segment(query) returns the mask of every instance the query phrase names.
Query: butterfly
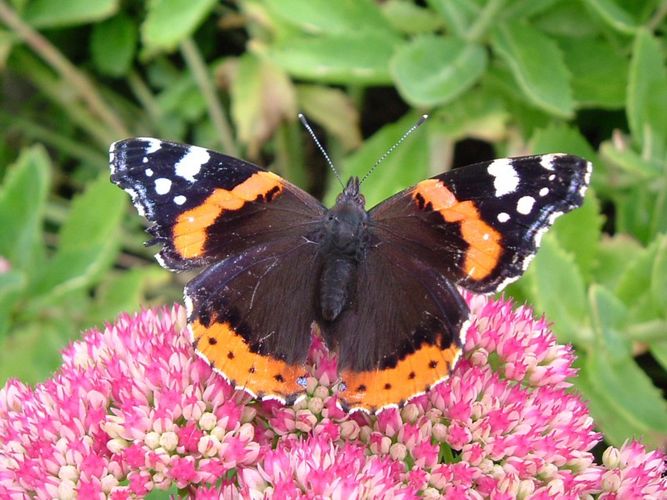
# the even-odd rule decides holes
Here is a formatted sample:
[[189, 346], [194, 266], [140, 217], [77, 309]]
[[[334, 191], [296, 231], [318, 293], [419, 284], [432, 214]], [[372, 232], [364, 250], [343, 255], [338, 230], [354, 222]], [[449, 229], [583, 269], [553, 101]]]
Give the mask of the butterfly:
[[591, 163], [573, 155], [557, 154], [500, 159], [455, 169], [417, 183], [367, 210], [358, 177], [350, 178], [331, 209], [290, 182], [256, 165], [208, 149], [150, 138], [131, 138], [114, 143], [110, 149], [111, 180], [130, 194], [136, 209], [152, 223], [150, 243], [162, 246], [155, 258], [169, 271], [201, 270], [185, 287], [184, 295], [189, 327], [197, 353], [237, 388], [258, 397], [290, 402], [305, 394], [306, 369], [304, 365], [311, 341], [311, 326], [315, 321], [328, 348], [337, 353], [340, 383], [339, 401], [349, 410], [374, 412], [402, 404], [448, 378], [461, 353], [470, 312], [458, 288], [484, 294], [498, 291], [521, 276], [536, 252], [543, 234], [559, 216], [581, 205], [591, 176]]

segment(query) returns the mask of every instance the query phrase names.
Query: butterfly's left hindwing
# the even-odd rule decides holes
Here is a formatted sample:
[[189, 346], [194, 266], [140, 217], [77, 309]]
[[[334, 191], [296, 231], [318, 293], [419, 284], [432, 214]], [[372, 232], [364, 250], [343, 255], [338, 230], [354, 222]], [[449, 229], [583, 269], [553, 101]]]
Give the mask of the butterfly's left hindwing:
[[475, 292], [486, 293], [498, 291], [522, 275], [536, 252], [543, 234], [559, 216], [581, 205], [590, 180], [591, 164], [576, 156], [560, 154], [500, 159], [455, 169], [422, 182], [390, 198], [370, 211], [374, 231], [380, 240], [401, 249], [407, 255], [413, 255], [461, 286]]

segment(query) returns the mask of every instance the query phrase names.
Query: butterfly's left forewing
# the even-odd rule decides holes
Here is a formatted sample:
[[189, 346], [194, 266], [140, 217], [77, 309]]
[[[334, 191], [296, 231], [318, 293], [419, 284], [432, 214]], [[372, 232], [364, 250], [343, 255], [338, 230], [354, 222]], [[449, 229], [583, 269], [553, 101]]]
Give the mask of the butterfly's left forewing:
[[326, 210], [316, 199], [275, 174], [250, 163], [200, 147], [164, 141], [152, 138], [133, 138], [114, 143], [110, 149], [111, 180], [129, 193], [137, 210], [153, 224], [148, 231], [155, 237], [151, 244], [158, 244], [162, 247], [156, 257], [163, 266], [173, 271], [206, 266], [242, 252], [252, 246], [269, 243], [276, 239], [301, 238]]

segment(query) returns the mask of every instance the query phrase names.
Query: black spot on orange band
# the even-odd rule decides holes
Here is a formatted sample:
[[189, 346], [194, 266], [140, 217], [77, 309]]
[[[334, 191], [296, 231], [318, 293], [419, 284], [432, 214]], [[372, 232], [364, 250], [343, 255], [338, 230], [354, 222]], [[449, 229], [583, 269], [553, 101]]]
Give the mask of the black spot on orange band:
[[195, 341], [203, 337], [217, 340], [212, 344], [208, 342], [197, 342], [199, 352], [210, 362], [213, 367], [221, 371], [238, 388], [246, 390], [256, 395], [263, 394], [270, 394], [279, 396], [285, 399], [304, 390], [297, 382], [299, 378], [305, 376], [305, 369], [299, 365], [291, 365], [283, 361], [267, 356], [253, 352], [245, 339], [227, 322], [213, 322], [206, 326], [196, 319], [191, 325]]
[[[414, 395], [427, 391], [431, 386], [447, 377], [460, 352], [461, 348], [454, 343], [444, 348], [434, 344], [423, 343], [419, 349], [399, 360], [394, 368], [372, 370], [357, 372], [350, 370], [343, 370], [341, 374], [342, 379], [347, 389], [339, 393], [340, 400], [350, 409], [361, 409], [372, 412], [382, 407], [410, 399]], [[430, 366], [433, 360], [438, 360], [435, 366]]]

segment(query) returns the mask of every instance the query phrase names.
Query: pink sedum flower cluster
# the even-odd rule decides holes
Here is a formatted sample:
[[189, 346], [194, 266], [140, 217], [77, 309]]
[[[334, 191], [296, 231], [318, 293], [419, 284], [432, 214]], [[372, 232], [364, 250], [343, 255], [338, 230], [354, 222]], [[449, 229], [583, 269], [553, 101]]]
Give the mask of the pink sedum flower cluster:
[[0, 498], [126, 498], [143, 496], [154, 490], [179, 490], [197, 498], [332, 498], [346, 500], [365, 498], [537, 498], [666, 498], [665, 456], [633, 442], [605, 451], [601, 464], [596, 464], [590, 450], [601, 439], [586, 408], [577, 395], [569, 392], [573, 355], [569, 347], [557, 344], [544, 319], [535, 320], [527, 307], [513, 310], [511, 302], [467, 295], [473, 320], [467, 334], [465, 354], [449, 379], [400, 409], [387, 409], [376, 416], [342, 411], [336, 402], [336, 360], [315, 336], [310, 355], [311, 374], [305, 398], [288, 407], [275, 401], [259, 402], [234, 390], [192, 351], [182, 307], [148, 310], [134, 316], [124, 315], [103, 331], [91, 330], [64, 351], [62, 369], [51, 379], [33, 389], [13, 379], [0, 390]]

